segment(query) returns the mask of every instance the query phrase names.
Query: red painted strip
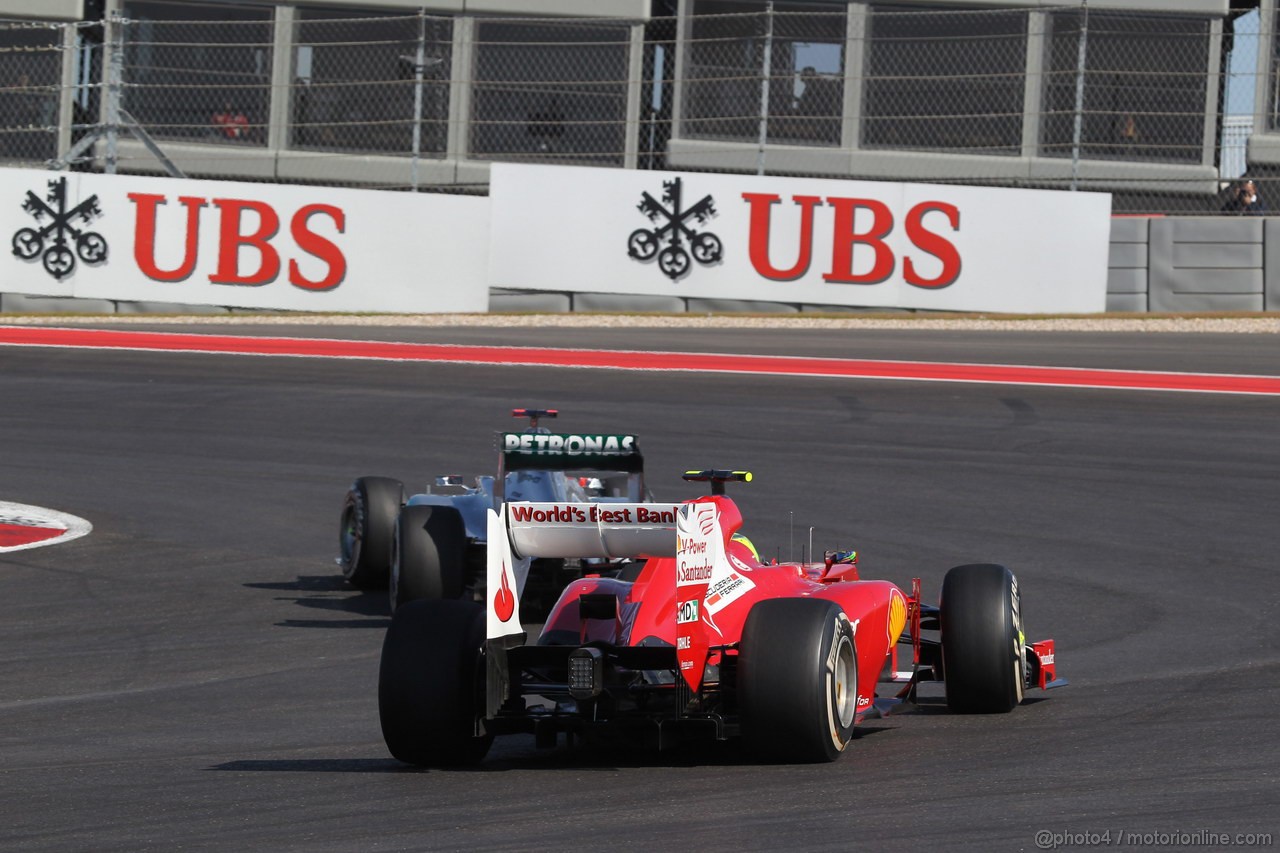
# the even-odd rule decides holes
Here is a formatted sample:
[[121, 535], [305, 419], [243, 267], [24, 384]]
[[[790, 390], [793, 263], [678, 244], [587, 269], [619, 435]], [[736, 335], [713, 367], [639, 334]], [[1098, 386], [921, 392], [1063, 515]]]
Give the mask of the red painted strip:
[[37, 527], [0, 523], [0, 547], [9, 547], [29, 544], [58, 537], [66, 533], [65, 529], [59, 528]]
[[1274, 395], [1280, 395], [1280, 377], [1270, 376], [1111, 370], [1015, 365], [968, 364], [728, 354], [588, 350], [561, 348], [476, 346], [361, 341], [30, 327], [0, 327], [0, 345], [94, 348], [384, 360], [667, 371], [710, 372], [981, 383]]

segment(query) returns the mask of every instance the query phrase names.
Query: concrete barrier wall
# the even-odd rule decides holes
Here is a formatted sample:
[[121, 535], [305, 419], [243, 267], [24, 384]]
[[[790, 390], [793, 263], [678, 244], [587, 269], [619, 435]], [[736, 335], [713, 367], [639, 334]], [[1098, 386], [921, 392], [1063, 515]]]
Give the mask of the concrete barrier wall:
[[1190, 312], [1248, 312], [1280, 310], [1280, 219], [1256, 217], [1173, 217], [1167, 218], [1115, 218], [1112, 224], [1109, 263], [1107, 306], [1109, 311]]
[[[1171, 217], [1167, 218], [1119, 217], [1112, 219], [1106, 309], [1115, 312], [1233, 312], [1280, 311], [1280, 218]], [[494, 289], [490, 296], [490, 311], [565, 313], [573, 311], [810, 313], [815, 312], [849, 312], [851, 308], [835, 306], [593, 294], [534, 292]], [[232, 313], [229, 309], [171, 304], [82, 300], [0, 293], [0, 312], [99, 313]]]
[[1149, 218], [1114, 218], [1112, 222], [1107, 289], [1107, 311], [1147, 312], [1148, 306]]
[[[1114, 217], [1111, 226], [1106, 309], [1110, 312], [1162, 312], [1167, 313], [1280, 311], [1280, 217]], [[659, 297], [536, 293], [492, 290], [491, 311], [542, 311], [731, 312], [774, 313], [849, 312], [847, 307], [801, 304], [716, 301]]]

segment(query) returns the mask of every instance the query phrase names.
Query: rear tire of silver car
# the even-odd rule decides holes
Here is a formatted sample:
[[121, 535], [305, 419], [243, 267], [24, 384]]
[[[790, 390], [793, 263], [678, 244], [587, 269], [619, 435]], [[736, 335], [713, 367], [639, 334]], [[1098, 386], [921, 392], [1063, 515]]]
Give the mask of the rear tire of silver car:
[[479, 603], [459, 600], [425, 600], [410, 602], [397, 609], [383, 643], [379, 675], [378, 697], [380, 722], [384, 740], [392, 756], [405, 763], [426, 766], [453, 766], [477, 763], [488, 752], [493, 735], [476, 733], [483, 706], [484, 685], [482, 648], [485, 636], [485, 610]]
[[467, 541], [465, 525], [457, 508], [445, 506], [413, 505], [403, 508], [395, 524], [395, 533], [391, 559], [389, 594], [392, 611], [411, 600], [460, 599], [463, 590]]
[[857, 657], [853, 628], [843, 610], [834, 602], [810, 598], [764, 600], [752, 607], [745, 624], [739, 649], [737, 690], [742, 734], [747, 747], [759, 756], [771, 760], [795, 762], [835, 761], [853, 737], [857, 710]]
[[971, 564], [952, 568], [945, 576], [941, 591], [940, 612], [943, 673], [948, 707], [955, 713], [1008, 713], [1022, 701], [1025, 683], [1024, 638], [1016, 576], [1007, 567], [995, 564]]
[[365, 477], [356, 480], [347, 492], [342, 512], [339, 535], [340, 549], [339, 562], [344, 578], [354, 586], [361, 589], [373, 589], [385, 587], [389, 580], [392, 540], [397, 516], [404, 501], [404, 486], [397, 480], [381, 477]]

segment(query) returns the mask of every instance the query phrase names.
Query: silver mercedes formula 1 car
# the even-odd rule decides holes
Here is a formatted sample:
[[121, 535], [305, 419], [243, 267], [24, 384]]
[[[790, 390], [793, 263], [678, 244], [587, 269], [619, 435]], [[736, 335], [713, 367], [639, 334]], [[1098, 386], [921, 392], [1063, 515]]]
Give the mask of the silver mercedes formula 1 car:
[[[340, 522], [338, 563], [347, 581], [361, 590], [388, 588], [391, 608], [419, 599], [455, 599], [482, 600], [486, 580], [487, 511], [510, 501], [596, 504], [650, 500], [644, 481], [644, 461], [635, 435], [622, 434], [553, 433], [539, 423], [558, 416], [557, 409], [516, 408], [511, 415], [530, 420], [524, 432], [497, 432], [498, 466], [495, 476], [478, 476], [470, 486], [458, 475], [438, 476], [426, 492], [406, 497], [402, 481], [382, 476], [359, 477], [345, 496]], [[517, 567], [522, 588], [535, 607], [541, 589], [552, 601], [561, 588], [588, 569], [599, 570], [590, 560], [538, 559]]]

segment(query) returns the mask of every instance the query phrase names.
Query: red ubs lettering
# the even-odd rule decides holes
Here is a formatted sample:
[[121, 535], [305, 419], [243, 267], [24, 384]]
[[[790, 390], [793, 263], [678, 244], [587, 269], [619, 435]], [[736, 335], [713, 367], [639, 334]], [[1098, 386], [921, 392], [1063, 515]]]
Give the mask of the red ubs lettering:
[[[832, 255], [829, 269], [821, 276], [825, 281], [844, 284], [877, 284], [888, 280], [896, 269], [896, 259], [887, 239], [896, 224], [889, 206], [877, 199], [827, 197], [826, 204], [833, 208]], [[792, 196], [792, 203], [799, 208], [799, 247], [794, 264], [785, 268], [775, 266], [769, 252], [773, 206], [781, 201], [781, 196], [765, 193], [742, 193], [749, 206], [749, 259], [759, 275], [772, 281], [792, 281], [807, 275], [812, 259], [814, 235], [814, 211], [824, 200], [816, 196]], [[902, 259], [903, 281], [916, 287], [936, 289], [951, 285], [958, 279], [961, 269], [960, 253], [950, 239], [925, 225], [928, 214], [941, 214], [953, 233], [960, 230], [960, 214], [956, 206], [940, 201], [926, 201], [915, 205], [907, 213], [904, 220], [904, 232], [914, 248], [935, 258], [942, 267], [936, 276], [927, 278], [918, 271], [918, 256], [907, 254]], [[862, 273], [853, 270], [854, 246], [865, 246], [872, 254], [872, 267]]]
[[[160, 268], [155, 255], [157, 222], [161, 205], [168, 205], [168, 198], [163, 194], [131, 193], [127, 197], [136, 204], [134, 258], [143, 274], [155, 281], [168, 282], [184, 281], [193, 274], [199, 259], [199, 230], [201, 211], [211, 203], [220, 212], [215, 271], [207, 277], [211, 283], [250, 286], [267, 285], [277, 279], [282, 267], [282, 258], [272, 242], [279, 233], [281, 218], [269, 203], [245, 199], [178, 197], [177, 201], [185, 211], [184, 251], [181, 263], [169, 269]], [[319, 278], [307, 278], [295, 257], [288, 260], [288, 282], [305, 290], [323, 291], [337, 287], [345, 277], [348, 263], [340, 247], [311, 228], [313, 218], [327, 217], [338, 234], [345, 233], [345, 213], [340, 207], [324, 204], [309, 204], [298, 209], [289, 220], [290, 233], [298, 249], [323, 263], [327, 271]], [[241, 267], [241, 248], [257, 262]], [[246, 220], [257, 219], [251, 231], [246, 234]]]

